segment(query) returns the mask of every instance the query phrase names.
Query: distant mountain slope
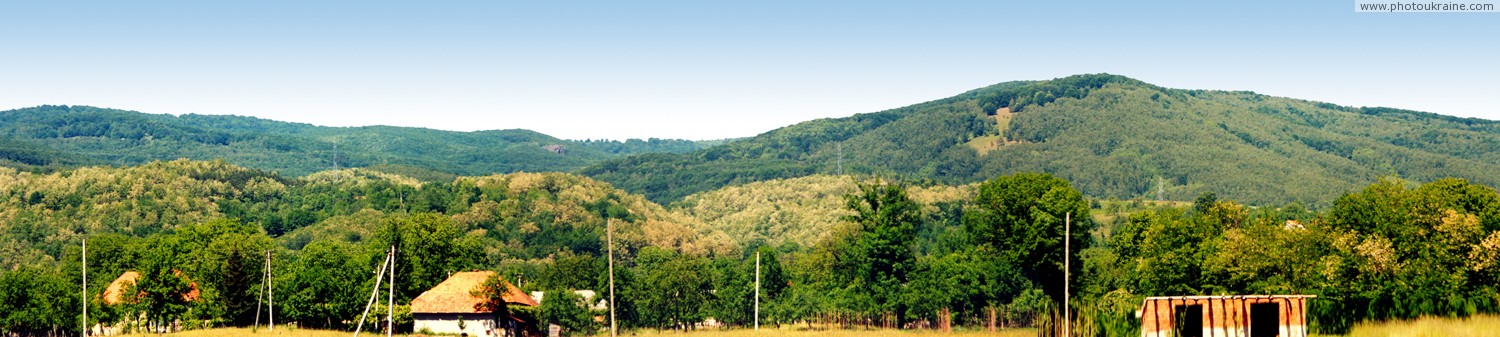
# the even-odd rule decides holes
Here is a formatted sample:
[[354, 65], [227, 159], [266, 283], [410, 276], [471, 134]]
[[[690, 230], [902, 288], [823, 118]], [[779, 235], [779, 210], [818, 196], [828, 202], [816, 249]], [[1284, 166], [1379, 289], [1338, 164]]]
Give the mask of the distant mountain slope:
[[160, 115], [83, 106], [41, 106], [0, 112], [0, 165], [31, 166], [93, 164], [127, 165], [180, 158], [200, 160], [221, 159], [244, 166], [296, 176], [337, 167], [363, 167], [375, 165], [401, 167], [463, 175], [479, 175], [525, 171], [572, 171], [601, 160], [623, 155], [656, 151], [687, 152], [716, 143], [679, 140], [569, 141], [523, 129], [462, 132], [391, 126], [347, 127], [325, 127], [247, 117], [188, 114], [183, 116]]
[[1357, 108], [1243, 92], [1168, 89], [1116, 75], [1081, 75], [1046, 81], [1007, 82], [939, 100], [886, 111], [805, 122], [708, 149], [682, 154], [648, 154], [608, 160], [583, 169], [583, 173], [663, 203], [726, 185], [823, 173], [870, 173], [964, 184], [1019, 171], [1047, 171], [1070, 181], [1086, 193], [1098, 197], [1190, 200], [1205, 192], [1257, 204], [1327, 201], [1350, 189], [1392, 174], [1421, 182], [1455, 176], [1494, 186], [1500, 179], [1500, 122], [1385, 108]]

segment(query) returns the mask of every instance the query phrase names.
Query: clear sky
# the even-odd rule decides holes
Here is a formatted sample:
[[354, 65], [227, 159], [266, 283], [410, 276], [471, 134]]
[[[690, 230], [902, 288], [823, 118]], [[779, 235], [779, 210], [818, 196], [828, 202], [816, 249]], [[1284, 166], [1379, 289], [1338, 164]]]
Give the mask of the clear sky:
[[568, 139], [678, 138], [707, 139], [750, 136], [799, 121], [877, 111], [945, 97], [990, 84], [1014, 80], [1041, 80], [1083, 73], [1109, 72], [1173, 88], [1242, 90], [1357, 106], [1389, 106], [1467, 117], [1500, 118], [1500, 13], [1356, 13], [1350, 0], [1300, 1], [1112, 1], [1090, 2], [1056, 1], [474, 1], [21, 1], [0, 3], [0, 110], [47, 104], [86, 105], [159, 113], [233, 114], [333, 126], [400, 125], [462, 131], [525, 128]]

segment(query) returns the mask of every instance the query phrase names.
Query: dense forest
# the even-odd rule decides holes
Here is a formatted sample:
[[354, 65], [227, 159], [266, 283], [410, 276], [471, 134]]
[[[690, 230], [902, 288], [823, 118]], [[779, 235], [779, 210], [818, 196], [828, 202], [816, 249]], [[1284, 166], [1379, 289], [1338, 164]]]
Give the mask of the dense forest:
[[295, 176], [332, 169], [377, 166], [474, 176], [494, 173], [572, 171], [598, 161], [625, 155], [658, 152], [688, 152], [724, 142], [659, 139], [600, 140], [570, 141], [520, 129], [465, 132], [386, 126], [350, 127], [325, 127], [247, 117], [189, 114], [180, 116], [160, 115], [84, 106], [41, 106], [0, 112], [0, 164], [34, 171], [82, 165], [134, 165], [181, 158], [200, 160], [224, 159], [237, 165]]
[[658, 153], [611, 159], [583, 169], [582, 173], [666, 204], [691, 194], [749, 182], [824, 174], [875, 174], [964, 185], [1015, 172], [1049, 172], [1072, 181], [1086, 194], [1097, 198], [1187, 200], [1209, 192], [1251, 204], [1324, 203], [1388, 174], [1420, 181], [1459, 177], [1490, 185], [1500, 184], [1500, 144], [1500, 122], [1385, 108], [1360, 108], [1241, 92], [1169, 89], [1114, 75], [1079, 75], [1047, 81], [1003, 83], [947, 98], [891, 110], [839, 118], [808, 121], [719, 146], [681, 154]]
[[92, 165], [126, 166], [173, 159], [215, 160], [292, 177], [339, 168], [362, 168], [442, 183], [457, 177], [520, 172], [567, 172], [593, 177], [666, 206], [690, 195], [746, 183], [820, 175], [877, 175], [952, 185], [973, 184], [995, 176], [1023, 172], [1049, 172], [1071, 181], [1092, 198], [1188, 200], [1209, 192], [1256, 206], [1296, 203], [1324, 207], [1338, 196], [1391, 175], [1423, 182], [1454, 176], [1493, 186], [1500, 183], [1500, 141], [1500, 122], [1388, 108], [1354, 107], [1235, 91], [1168, 89], [1118, 75], [1094, 74], [1039, 81], [1006, 82], [941, 99], [883, 111], [807, 121], [748, 138], [704, 141], [654, 139], [608, 140], [563, 140], [527, 130], [456, 132], [388, 126], [326, 127], [245, 117], [189, 114], [173, 116], [80, 106], [42, 106], [0, 112], [0, 165], [36, 172]]
[[[21, 334], [70, 333], [80, 323], [81, 242], [88, 238], [90, 322], [135, 327], [180, 319], [189, 328], [251, 325], [266, 252], [271, 252], [278, 319], [310, 328], [351, 329], [387, 248], [397, 247], [397, 311], [453, 271], [494, 270], [521, 289], [564, 293], [571, 289], [605, 289], [605, 229], [613, 222], [620, 323], [630, 329], [684, 329], [711, 317], [732, 327], [750, 323], [755, 257], [762, 258], [762, 324], [930, 327], [941, 310], [951, 311], [955, 325], [981, 326], [992, 311], [1004, 325], [1053, 327], [1063, 291], [1061, 260], [1071, 259], [1076, 330], [1092, 336], [1138, 335], [1134, 312], [1144, 296], [1210, 294], [1313, 294], [1312, 329], [1337, 333], [1360, 321], [1435, 315], [1463, 316], [1500, 311], [1500, 196], [1492, 187], [1452, 178], [1420, 183], [1389, 177], [1329, 200], [1320, 211], [1301, 206], [1251, 207], [1208, 192], [1185, 204], [1090, 199], [1072, 182], [1049, 174], [1017, 173], [959, 186], [867, 176], [819, 176], [748, 184], [698, 194], [668, 208], [588, 177], [559, 173], [522, 173], [457, 178], [435, 183], [363, 168], [326, 171], [294, 178], [219, 162], [178, 160], [126, 167], [88, 167], [39, 173], [0, 168], [0, 313], [0, 331]], [[508, 312], [562, 325], [579, 335], [599, 332], [592, 314], [565, 296], [547, 296], [540, 307]], [[125, 270], [142, 273], [123, 305], [104, 305], [100, 291]], [[411, 315], [397, 315], [399, 329], [411, 329]], [[181, 294], [197, 289], [199, 296], [188, 302]], [[1071, 220], [1072, 236], [1063, 237], [1065, 220]], [[1064, 255], [1064, 239], [1075, 249]]]

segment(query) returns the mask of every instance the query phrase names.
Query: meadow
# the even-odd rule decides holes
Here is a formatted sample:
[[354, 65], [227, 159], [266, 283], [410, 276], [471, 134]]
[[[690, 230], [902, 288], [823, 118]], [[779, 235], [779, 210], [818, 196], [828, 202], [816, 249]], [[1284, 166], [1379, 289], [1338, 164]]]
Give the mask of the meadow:
[[[659, 331], [651, 329], [645, 329], [630, 331], [621, 331], [618, 335], [639, 337], [660, 336], [710, 337], [788, 336], [873, 337], [915, 337], [938, 336], [985, 336], [1008, 337], [1030, 337], [1038, 335], [1036, 329], [1006, 329], [993, 333], [982, 331], [957, 329], [951, 333], [945, 333], [935, 330], [894, 330], [890, 329], [808, 330], [802, 327], [785, 326], [781, 329], [765, 327], [758, 331], [749, 329], [721, 329], [698, 330], [684, 333], [670, 330]], [[125, 337], [347, 337], [352, 336], [353, 332], [334, 330], [303, 329], [279, 327], [275, 332], [270, 332], [263, 328], [258, 331], [246, 328], [222, 328], [184, 331], [165, 334], [151, 334], [129, 335]], [[376, 333], [361, 333], [361, 336], [378, 337], [384, 334]], [[420, 336], [424, 335], [399, 335], [405, 337]], [[607, 336], [607, 334], [597, 334], [593, 336]]]
[[1465, 318], [1427, 317], [1411, 320], [1390, 321], [1375, 323], [1367, 323], [1356, 325], [1350, 332], [1349, 336], [1370, 337], [1462, 336], [1500, 336], [1500, 316], [1494, 315], [1478, 315]]

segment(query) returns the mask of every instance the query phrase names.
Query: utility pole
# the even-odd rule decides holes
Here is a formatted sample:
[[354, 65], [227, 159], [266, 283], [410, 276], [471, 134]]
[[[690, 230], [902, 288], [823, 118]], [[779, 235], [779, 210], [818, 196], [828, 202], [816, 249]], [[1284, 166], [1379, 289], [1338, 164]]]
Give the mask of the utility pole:
[[83, 255], [84, 263], [84, 333], [80, 336], [89, 336], [89, 237], [84, 237], [84, 251]]
[[382, 280], [388, 265], [391, 261], [393, 254], [388, 253], [387, 260], [386, 258], [381, 267], [377, 271], [377, 277], [370, 298], [364, 311], [362, 314], [353, 336], [357, 337], [362, 329], [362, 325], [366, 321], [370, 309], [378, 296], [378, 287]]
[[1065, 314], [1064, 327], [1064, 337], [1071, 337], [1070, 332], [1071, 325], [1070, 298], [1070, 262], [1071, 258], [1070, 247], [1071, 236], [1070, 234], [1071, 212], [1065, 213], [1065, 235], [1064, 239], [1065, 245], [1065, 254], [1064, 258], [1065, 266], [1065, 289], [1064, 293], [1065, 301], [1063, 310]]
[[396, 262], [395, 264], [396, 249], [395, 245], [392, 244], [390, 254], [392, 263], [390, 263], [390, 270], [389, 270], [391, 277], [389, 280], [388, 293], [388, 304], [387, 331], [387, 337], [391, 337], [393, 332], [394, 285], [396, 278]]
[[759, 330], [759, 314], [760, 292], [760, 282], [761, 278], [760, 267], [760, 259], [761, 255], [758, 250], [756, 254], [755, 295], [754, 324], [755, 330]]
[[615, 291], [613, 261], [613, 242], [612, 238], [613, 226], [612, 227], [613, 218], [607, 219], [608, 262], [609, 273], [610, 309], [610, 332], [611, 337], [616, 337], [617, 335], [615, 312]]
[[258, 330], [260, 316], [262, 307], [264, 306], [264, 300], [266, 296], [267, 287], [267, 283], [269, 279], [268, 271], [269, 269], [269, 254], [264, 265], [262, 274], [263, 280], [258, 293], [257, 300], [257, 309], [255, 318], [254, 329]]
[[266, 277], [265, 281], [267, 293], [267, 304], [269, 327], [269, 332], [274, 332], [274, 288], [271, 280], [274, 276], [270, 263], [271, 253], [268, 249], [266, 256]]

